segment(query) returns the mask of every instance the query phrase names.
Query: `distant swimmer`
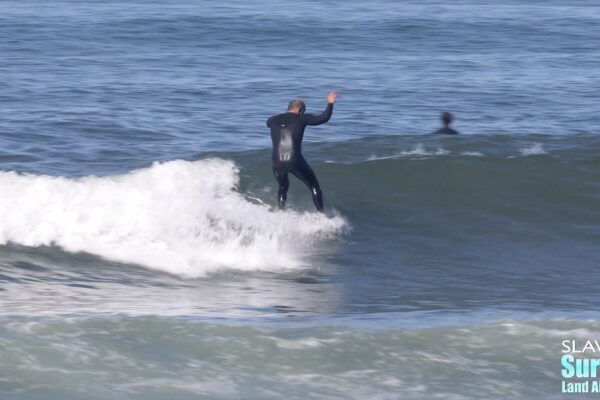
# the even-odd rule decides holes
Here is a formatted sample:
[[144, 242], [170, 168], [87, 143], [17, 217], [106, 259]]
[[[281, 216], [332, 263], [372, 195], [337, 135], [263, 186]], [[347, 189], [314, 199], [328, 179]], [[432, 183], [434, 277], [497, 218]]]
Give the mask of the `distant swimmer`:
[[441, 116], [442, 124], [443, 122], [443, 127], [432, 133], [437, 134], [459, 134], [459, 132], [449, 127], [453, 120], [453, 116], [452, 114], [448, 112], [444, 112]]
[[272, 156], [272, 170], [279, 185], [278, 196], [278, 205], [281, 210], [285, 207], [289, 185], [289, 173], [294, 175], [308, 186], [311, 192], [313, 201], [318, 211], [323, 213], [323, 198], [317, 177], [300, 152], [305, 128], [308, 125], [319, 125], [329, 121], [337, 95], [334, 91], [327, 96], [328, 105], [321, 115], [305, 114], [306, 107], [303, 101], [296, 99], [289, 101], [288, 112], [268, 118], [267, 125], [271, 130], [271, 136], [273, 145]]

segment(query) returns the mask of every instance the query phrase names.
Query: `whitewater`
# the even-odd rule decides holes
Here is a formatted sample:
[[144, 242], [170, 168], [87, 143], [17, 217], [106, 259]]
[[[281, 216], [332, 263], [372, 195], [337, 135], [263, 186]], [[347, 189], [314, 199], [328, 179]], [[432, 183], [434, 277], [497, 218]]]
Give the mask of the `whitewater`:
[[197, 278], [217, 269], [261, 270], [308, 267], [304, 259], [319, 241], [339, 236], [347, 224], [341, 216], [329, 218], [306, 212], [274, 212], [266, 205], [253, 203], [235, 190], [239, 180], [239, 172], [233, 162], [217, 159], [208, 159], [193, 162], [179, 161], [156, 163], [150, 167], [118, 176], [70, 178], [0, 172], [0, 191], [11, 194], [0, 199], [0, 244], [14, 243], [26, 246], [57, 246], [69, 252], [88, 252], [110, 260], [143, 265], [167, 272]]

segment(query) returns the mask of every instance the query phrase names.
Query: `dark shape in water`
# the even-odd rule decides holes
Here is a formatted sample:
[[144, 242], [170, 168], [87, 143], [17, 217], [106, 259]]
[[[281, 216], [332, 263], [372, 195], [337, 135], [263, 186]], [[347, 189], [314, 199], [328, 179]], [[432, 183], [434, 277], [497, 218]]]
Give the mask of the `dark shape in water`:
[[443, 127], [432, 133], [437, 134], [459, 134], [459, 132], [449, 127], [453, 120], [453, 116], [452, 114], [448, 112], [444, 112], [441, 116]]

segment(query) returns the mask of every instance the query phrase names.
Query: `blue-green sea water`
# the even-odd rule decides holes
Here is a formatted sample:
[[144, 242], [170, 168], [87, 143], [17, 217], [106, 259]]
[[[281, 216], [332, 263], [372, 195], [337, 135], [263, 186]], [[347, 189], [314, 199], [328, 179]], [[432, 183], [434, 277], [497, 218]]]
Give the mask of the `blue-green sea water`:
[[[561, 399], [562, 340], [592, 341], [600, 336], [600, 135], [598, 96], [600, 92], [600, 4], [596, 1], [392, 1], [254, 1], [133, 0], [61, 1], [0, 1], [0, 398], [9, 400], [146, 399]], [[328, 91], [339, 92], [330, 123], [307, 129], [303, 149], [322, 185], [327, 216], [316, 215], [307, 188], [292, 179], [287, 211], [275, 212], [277, 186], [270, 167], [269, 116], [284, 112], [290, 98], [302, 97], [313, 114], [324, 109]], [[459, 136], [433, 136], [443, 111], [453, 112]]]

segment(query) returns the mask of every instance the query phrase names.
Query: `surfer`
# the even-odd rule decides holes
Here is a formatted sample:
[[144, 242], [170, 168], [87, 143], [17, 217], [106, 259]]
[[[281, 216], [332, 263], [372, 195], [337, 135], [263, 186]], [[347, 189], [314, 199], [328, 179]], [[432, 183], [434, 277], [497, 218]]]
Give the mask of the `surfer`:
[[267, 125], [271, 130], [271, 136], [273, 145], [272, 156], [272, 170], [279, 185], [278, 194], [278, 205], [281, 210], [285, 207], [289, 185], [289, 178], [287, 174], [291, 173], [307, 185], [311, 192], [313, 201], [318, 211], [323, 213], [323, 198], [317, 177], [301, 153], [301, 145], [306, 125], [319, 125], [327, 122], [331, 117], [337, 94], [331, 91], [327, 98], [327, 106], [323, 113], [317, 115], [305, 114], [306, 107], [304, 101], [297, 99], [289, 101], [288, 112], [271, 117], [267, 121]]
[[452, 122], [453, 118], [452, 114], [448, 112], [444, 112], [443, 114], [442, 112], [441, 118], [443, 126], [439, 129], [432, 133], [437, 134], [459, 134], [459, 132], [449, 127], [449, 126]]

